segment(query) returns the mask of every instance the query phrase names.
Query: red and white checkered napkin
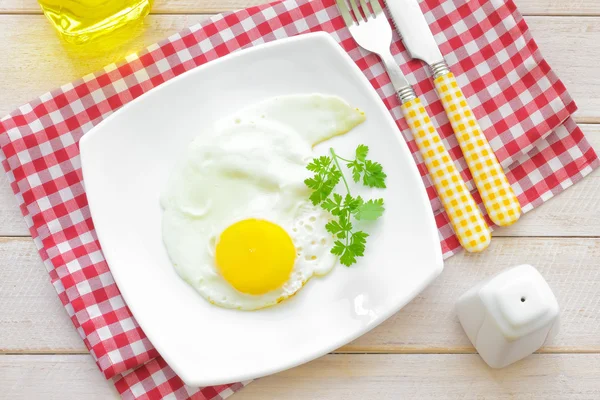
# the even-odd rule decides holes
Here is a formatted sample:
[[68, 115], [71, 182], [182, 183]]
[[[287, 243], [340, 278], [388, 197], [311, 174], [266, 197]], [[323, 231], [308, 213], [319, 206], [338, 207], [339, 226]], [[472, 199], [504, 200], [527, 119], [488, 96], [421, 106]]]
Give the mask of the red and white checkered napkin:
[[[435, 194], [399, 109], [398, 100], [378, 58], [358, 48], [345, 27], [332, 0], [289, 0], [217, 16], [174, 35], [117, 65], [113, 65], [45, 95], [21, 107], [0, 121], [0, 145], [3, 156], [2, 162], [38, 249], [60, 298], [82, 338], [107, 378], [114, 378], [117, 388], [124, 398], [214, 399], [226, 397], [245, 385], [241, 383], [199, 389], [186, 387], [158, 354], [139, 327], [124, 302], [105, 262], [91, 220], [81, 175], [78, 142], [82, 135], [117, 108], [171, 78], [204, 63], [241, 48], [310, 31], [329, 31], [367, 76], [396, 120], [417, 161], [434, 208], [445, 256], [453, 254], [459, 247]], [[599, 164], [597, 157], [570, 115], [576, 108], [564, 87], [542, 57], [523, 20], [511, 0], [427, 0], [421, 3], [438, 43], [503, 165], [525, 212], [529, 211], [581, 179]], [[466, 178], [470, 176], [427, 71], [419, 61], [410, 61], [397, 35], [392, 48], [398, 62], [427, 106]]]

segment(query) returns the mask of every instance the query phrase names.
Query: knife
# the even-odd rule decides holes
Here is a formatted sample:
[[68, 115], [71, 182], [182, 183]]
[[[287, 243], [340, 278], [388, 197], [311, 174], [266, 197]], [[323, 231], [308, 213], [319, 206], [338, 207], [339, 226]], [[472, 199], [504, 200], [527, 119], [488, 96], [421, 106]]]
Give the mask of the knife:
[[489, 143], [482, 131], [471, 108], [443, 57], [419, 5], [418, 0], [386, 0], [392, 19], [411, 57], [421, 60], [428, 64], [432, 71], [435, 87], [452, 127], [489, 216], [497, 226], [508, 226], [516, 222], [521, 214], [520, 204]]

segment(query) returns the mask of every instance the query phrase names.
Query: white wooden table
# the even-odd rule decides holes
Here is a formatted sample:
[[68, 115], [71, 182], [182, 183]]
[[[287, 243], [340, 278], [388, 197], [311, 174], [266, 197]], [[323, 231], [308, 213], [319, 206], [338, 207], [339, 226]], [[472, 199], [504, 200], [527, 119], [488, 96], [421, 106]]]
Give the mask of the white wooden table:
[[[427, 289], [400, 312], [375, 330], [331, 354], [308, 364], [255, 382], [234, 396], [235, 400], [262, 399], [321, 399], [474, 398], [599, 399], [600, 394], [600, 176], [599, 171], [524, 218], [516, 226], [496, 232], [491, 247], [481, 255], [460, 254], [449, 260], [442, 275]], [[0, 172], [0, 399], [110, 399], [118, 397], [112, 383], [104, 380], [60, 304], [26, 228], [4, 175]], [[0, 0], [0, 115], [46, 91], [98, 69], [204, 18], [209, 14], [260, 3], [264, 0], [158, 0], [142, 34], [119, 48], [103, 54], [77, 53], [65, 50], [40, 12], [35, 0]], [[480, 359], [463, 333], [453, 310], [454, 301], [464, 290], [498, 270], [520, 263], [530, 263], [538, 267], [558, 296], [562, 314], [562, 326], [559, 336], [535, 355], [506, 369], [490, 370]], [[599, 0], [516, 0], [546, 58], [565, 83], [580, 107], [575, 117], [596, 149], [600, 149], [600, 6]]]

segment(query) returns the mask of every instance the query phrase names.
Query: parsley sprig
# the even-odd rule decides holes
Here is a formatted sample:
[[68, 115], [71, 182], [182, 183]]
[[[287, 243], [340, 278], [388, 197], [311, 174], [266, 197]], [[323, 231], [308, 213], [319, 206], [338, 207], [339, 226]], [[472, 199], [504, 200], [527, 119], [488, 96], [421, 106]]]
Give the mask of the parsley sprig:
[[[326, 230], [336, 237], [331, 253], [340, 257], [340, 262], [347, 267], [357, 262], [356, 258], [364, 255], [366, 240], [369, 235], [362, 231], [355, 230], [351, 220], [371, 221], [378, 219], [384, 213], [384, 202], [382, 198], [365, 201], [361, 196], [353, 197], [339, 162], [345, 162], [347, 167], [352, 171], [352, 177], [355, 183], [361, 181], [363, 185], [373, 188], [386, 188], [385, 181], [386, 175], [383, 171], [381, 164], [367, 159], [369, 148], [365, 145], [359, 145], [355, 152], [355, 158], [352, 160], [341, 157], [335, 153], [334, 149], [330, 148], [330, 156], [321, 156], [314, 159], [306, 168], [315, 174], [303, 182], [312, 190], [310, 199], [314, 205], [320, 205], [323, 209], [328, 211], [336, 218], [326, 224]], [[344, 184], [347, 194], [332, 193], [341, 180]]]

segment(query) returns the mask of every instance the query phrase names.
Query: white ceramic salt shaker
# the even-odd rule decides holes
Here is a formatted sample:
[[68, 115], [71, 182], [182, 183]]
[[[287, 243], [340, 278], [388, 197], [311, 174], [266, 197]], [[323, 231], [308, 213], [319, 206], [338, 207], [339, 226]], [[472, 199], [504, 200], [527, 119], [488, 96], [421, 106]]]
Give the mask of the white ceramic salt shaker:
[[457, 302], [456, 309], [461, 325], [483, 360], [492, 368], [501, 368], [513, 363], [531, 354], [540, 348], [547, 339], [551, 339], [558, 333], [559, 321], [559, 306], [551, 289], [540, 273], [530, 265], [521, 265], [503, 271], [481, 282], [461, 296]]

